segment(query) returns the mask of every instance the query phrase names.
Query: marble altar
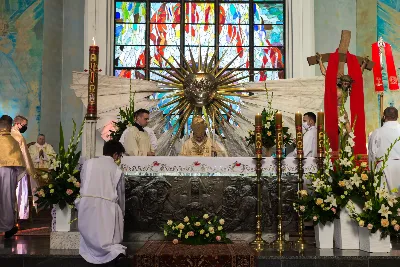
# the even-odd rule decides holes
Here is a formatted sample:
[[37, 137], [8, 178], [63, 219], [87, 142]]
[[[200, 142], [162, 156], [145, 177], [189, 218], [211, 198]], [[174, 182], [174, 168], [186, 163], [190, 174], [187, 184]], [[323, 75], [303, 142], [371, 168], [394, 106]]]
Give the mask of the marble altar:
[[[256, 192], [255, 160], [249, 157], [208, 158], [199, 157], [123, 157], [121, 166], [124, 170], [126, 182], [126, 200], [125, 231], [158, 231], [167, 220], [181, 220], [188, 215], [201, 215], [205, 213], [221, 216], [225, 219], [227, 232], [236, 232], [253, 231], [255, 227], [255, 221], [257, 197]], [[276, 217], [278, 205], [275, 158], [265, 158], [262, 165], [263, 229], [268, 232], [275, 232], [276, 226]], [[297, 192], [297, 160], [289, 157], [283, 160], [283, 205], [284, 230], [288, 232], [297, 230], [297, 216], [293, 209], [292, 204]], [[309, 158], [303, 161], [305, 173], [313, 173], [317, 171], [317, 164], [315, 158]]]

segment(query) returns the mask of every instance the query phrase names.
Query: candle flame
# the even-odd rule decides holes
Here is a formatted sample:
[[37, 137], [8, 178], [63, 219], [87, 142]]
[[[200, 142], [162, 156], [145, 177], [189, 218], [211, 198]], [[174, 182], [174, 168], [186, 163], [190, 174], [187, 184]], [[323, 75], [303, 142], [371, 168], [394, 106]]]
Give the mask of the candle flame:
[[261, 113], [257, 113], [258, 117], [260, 114]]
[[95, 37], [92, 38], [93, 44], [94, 47], [96, 45], [95, 41]]

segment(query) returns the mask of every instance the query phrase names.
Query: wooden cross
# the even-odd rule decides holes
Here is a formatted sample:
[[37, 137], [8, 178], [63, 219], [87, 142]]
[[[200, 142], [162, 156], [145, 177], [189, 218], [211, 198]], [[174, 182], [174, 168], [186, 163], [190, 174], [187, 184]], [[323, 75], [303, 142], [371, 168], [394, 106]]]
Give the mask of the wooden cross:
[[[338, 50], [339, 54], [339, 62], [338, 73], [340, 73], [344, 74], [344, 66], [347, 61], [347, 57], [346, 54], [348, 50], [350, 42], [351, 36], [351, 31], [346, 30], [342, 30], [341, 35], [341, 39], [340, 41]], [[318, 64], [317, 58], [316, 56], [312, 56], [307, 58], [308, 63], [310, 66], [313, 65]], [[368, 60], [368, 61], [365, 68], [366, 69], [371, 71], [372, 70], [375, 63], [372, 61]], [[324, 53], [326, 54], [321, 54], [322, 58], [322, 62], [328, 62], [331, 53]], [[357, 57], [358, 61], [360, 65], [362, 65], [365, 58], [358, 56]]]

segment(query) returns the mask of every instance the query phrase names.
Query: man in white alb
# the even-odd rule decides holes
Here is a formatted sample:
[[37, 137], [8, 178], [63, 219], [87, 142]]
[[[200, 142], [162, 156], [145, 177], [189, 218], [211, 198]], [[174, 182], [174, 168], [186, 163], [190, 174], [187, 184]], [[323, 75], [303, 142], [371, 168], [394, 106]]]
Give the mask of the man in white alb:
[[[311, 112], [308, 112], [303, 115], [303, 149], [304, 157], [316, 157], [317, 155], [317, 129], [315, 125], [316, 123], [316, 117], [315, 113]], [[297, 150], [295, 149], [292, 153], [287, 156], [297, 157], [296, 156]]]
[[[389, 107], [384, 110], [384, 122], [383, 126], [377, 129], [370, 135], [368, 144], [369, 148], [368, 150], [370, 166], [375, 166], [374, 163], [378, 163], [377, 168], [381, 166], [382, 161], [382, 157], [384, 156], [388, 149], [395, 140], [400, 137], [400, 124], [397, 122], [398, 118], [398, 110], [393, 107]], [[388, 189], [391, 190], [395, 188], [400, 189], [400, 142], [397, 142], [394, 146], [389, 155], [389, 159], [387, 165], [384, 171], [385, 178], [387, 185]]]
[[75, 202], [78, 212], [78, 226], [80, 234], [80, 243], [79, 254], [88, 262], [94, 264], [103, 264], [116, 260], [121, 256], [125, 255], [126, 246], [121, 245], [123, 238], [125, 203], [125, 186], [123, 173], [117, 164], [125, 150], [122, 144], [117, 141], [111, 140], [104, 144], [102, 157], [89, 159], [84, 163], [81, 174], [81, 180], [80, 197]]

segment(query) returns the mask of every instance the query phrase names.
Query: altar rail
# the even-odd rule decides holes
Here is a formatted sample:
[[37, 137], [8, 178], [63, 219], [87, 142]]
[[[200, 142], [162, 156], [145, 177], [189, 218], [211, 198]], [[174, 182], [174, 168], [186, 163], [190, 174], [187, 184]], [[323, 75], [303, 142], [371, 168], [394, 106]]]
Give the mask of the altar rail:
[[[131, 176], [138, 175], [158, 175], [162, 172], [162, 175], [185, 176], [189, 175], [196, 176], [255, 176], [255, 160], [250, 157], [169, 157], [163, 156], [161, 157], [126, 157], [122, 158], [122, 168], [126, 174]], [[262, 162], [262, 176], [276, 176], [276, 166], [275, 159], [271, 157], [267, 157]], [[297, 160], [293, 157], [288, 157], [283, 160], [282, 171], [284, 175], [297, 173]], [[315, 158], [308, 158], [304, 160], [304, 173], [317, 173], [317, 162]]]

